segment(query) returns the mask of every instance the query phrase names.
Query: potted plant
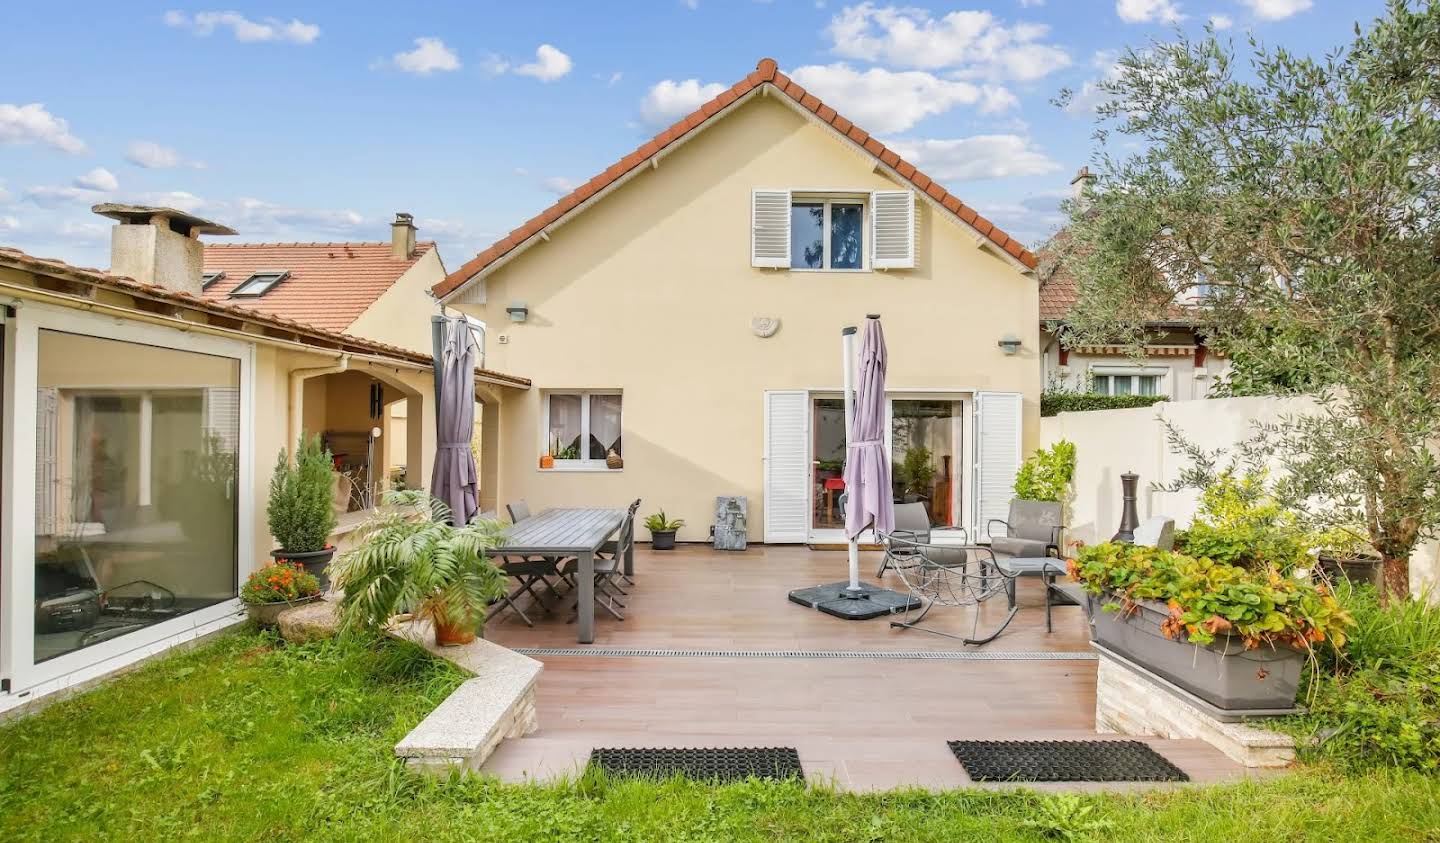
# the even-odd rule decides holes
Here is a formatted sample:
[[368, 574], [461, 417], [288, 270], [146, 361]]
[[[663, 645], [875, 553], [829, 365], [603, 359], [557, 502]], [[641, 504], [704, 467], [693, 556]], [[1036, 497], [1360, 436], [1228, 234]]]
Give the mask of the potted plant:
[[652, 536], [652, 550], [672, 550], [675, 546], [676, 532], [686, 523], [681, 519], [669, 520], [662, 509], [657, 513], [648, 516], [644, 522], [644, 526], [649, 530]]
[[270, 483], [267, 510], [269, 530], [280, 547], [270, 553], [275, 559], [299, 563], [318, 580], [322, 589], [328, 587], [325, 569], [334, 554], [334, 547], [327, 540], [337, 524], [333, 494], [333, 458], [318, 435], [312, 437], [302, 434], [297, 444], [293, 464], [284, 448], [280, 453]]
[[935, 472], [930, 449], [923, 446], [913, 446], [906, 451], [898, 473], [903, 485], [903, 500], [909, 504], [922, 499], [928, 499], [933, 491], [932, 486]]
[[1358, 584], [1368, 584], [1380, 589], [1383, 560], [1372, 548], [1361, 529], [1335, 527], [1318, 533], [1315, 537], [1316, 551], [1316, 576], [1322, 577], [1332, 585], [1344, 580]]
[[1149, 547], [1109, 542], [1082, 548], [1069, 565], [1071, 576], [1081, 582], [1087, 592], [1096, 642], [1223, 710], [1285, 709], [1294, 705], [1303, 663], [1314, 644], [1327, 641], [1342, 648], [1351, 619], [1327, 588], [1308, 579], [1271, 568], [1255, 570]]
[[240, 596], [252, 621], [263, 626], [272, 626], [276, 624], [280, 613], [287, 608], [318, 600], [321, 594], [321, 587], [316, 577], [306, 571], [298, 564], [282, 561], [273, 561], [250, 575], [242, 587]]
[[389, 508], [377, 511], [358, 531], [358, 544], [340, 556], [332, 567], [336, 586], [345, 593], [338, 608], [341, 625], [354, 629], [383, 630], [395, 615], [407, 614], [433, 622], [437, 645], [448, 646], [470, 643], [481, 630], [488, 605], [504, 594], [504, 576], [489, 556], [504, 531], [497, 521], [478, 518], [466, 525], [451, 526], [448, 506], [422, 490], [387, 493], [384, 499]]

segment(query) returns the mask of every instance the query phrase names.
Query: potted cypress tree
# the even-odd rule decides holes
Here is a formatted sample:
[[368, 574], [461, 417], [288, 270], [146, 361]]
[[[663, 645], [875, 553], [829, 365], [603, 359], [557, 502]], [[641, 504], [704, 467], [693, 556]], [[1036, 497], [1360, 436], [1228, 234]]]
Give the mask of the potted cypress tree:
[[336, 550], [327, 540], [337, 524], [333, 501], [333, 459], [318, 435], [308, 436], [303, 433], [297, 444], [293, 464], [285, 448], [281, 450], [270, 484], [267, 512], [269, 530], [280, 547], [270, 553], [275, 559], [297, 563], [319, 580], [322, 589], [329, 588], [325, 570]]

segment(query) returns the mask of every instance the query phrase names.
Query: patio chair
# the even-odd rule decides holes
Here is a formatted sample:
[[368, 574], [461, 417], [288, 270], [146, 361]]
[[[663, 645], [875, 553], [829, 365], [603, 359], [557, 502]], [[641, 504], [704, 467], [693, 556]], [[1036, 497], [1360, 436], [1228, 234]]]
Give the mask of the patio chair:
[[[931, 527], [930, 516], [922, 502], [894, 505], [894, 531], [880, 536], [881, 542], [888, 545], [890, 536], [896, 536], [909, 542], [932, 544], [932, 530], [939, 529], [960, 532], [962, 539], [961, 544], [968, 544], [968, 532], [960, 526]], [[933, 545], [943, 550], [937, 551], [936, 561], [947, 561], [953, 563], [963, 563], [966, 559], [965, 551], [952, 545]], [[892, 553], [886, 552], [875, 578], [880, 578], [891, 565]], [[909, 551], [902, 545], [893, 551], [902, 556]], [[954, 553], [942, 549], [953, 548]]]
[[[518, 585], [499, 599], [487, 618], [494, 617], [507, 608], [515, 612], [527, 626], [533, 627], [533, 622], [515, 600], [522, 594], [530, 594], [533, 606], [538, 606], [548, 615], [551, 609], [534, 589], [536, 585], [543, 585], [557, 603], [563, 597], [555, 588], [550, 578], [563, 579], [559, 566], [560, 560], [549, 557], [527, 557], [518, 559], [506, 556], [502, 557], [498, 566], [507, 577], [517, 580]], [[528, 505], [523, 500], [506, 505], [513, 523], [518, 523], [530, 517]]]
[[[1017, 558], [1059, 556], [1062, 545], [1063, 524], [1061, 503], [1055, 502], [1016, 499], [1011, 501], [1007, 519], [990, 519], [986, 526], [986, 534], [990, 541], [990, 547], [998, 554]], [[1004, 533], [998, 536], [993, 529], [997, 524], [1004, 527]]]
[[[964, 643], [978, 645], [990, 642], [1002, 633], [1018, 612], [1012, 604], [1002, 622], [983, 637], [978, 633], [982, 604], [997, 595], [1008, 594], [1013, 586], [1013, 577], [998, 564], [994, 552], [988, 547], [977, 545], [938, 545], [910, 540], [897, 535], [889, 535], [887, 543], [888, 566], [897, 573], [906, 584], [911, 594], [924, 604], [919, 614], [904, 621], [891, 621], [891, 628], [914, 629], [960, 640]], [[947, 607], [969, 607], [972, 611], [971, 633], [968, 637], [919, 625], [936, 605]]]
[[[634, 527], [635, 513], [641, 503], [638, 499], [631, 506], [623, 523], [617, 540], [606, 544], [596, 553], [593, 566], [594, 586], [593, 598], [595, 603], [619, 621], [624, 621], [625, 617], [621, 611], [626, 605], [620, 598], [626, 594], [616, 582], [623, 577], [624, 555], [633, 548], [635, 532]], [[562, 575], [578, 587], [579, 560], [572, 558], [565, 563], [561, 570]], [[578, 617], [579, 596], [577, 587], [576, 597], [571, 602], [571, 608], [575, 612], [566, 623], [575, 622]]]

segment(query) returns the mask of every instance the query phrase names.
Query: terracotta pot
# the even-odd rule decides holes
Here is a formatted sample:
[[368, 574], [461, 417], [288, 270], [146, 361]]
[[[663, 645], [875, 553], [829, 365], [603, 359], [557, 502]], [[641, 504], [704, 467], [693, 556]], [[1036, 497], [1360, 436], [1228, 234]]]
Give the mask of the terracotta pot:
[[542, 469], [550, 469], [554, 467], [554, 458], [551, 454], [547, 453], [539, 457], [539, 467]]
[[437, 646], [459, 646], [471, 643], [477, 638], [474, 625], [469, 623], [453, 623], [436, 619], [434, 626]]

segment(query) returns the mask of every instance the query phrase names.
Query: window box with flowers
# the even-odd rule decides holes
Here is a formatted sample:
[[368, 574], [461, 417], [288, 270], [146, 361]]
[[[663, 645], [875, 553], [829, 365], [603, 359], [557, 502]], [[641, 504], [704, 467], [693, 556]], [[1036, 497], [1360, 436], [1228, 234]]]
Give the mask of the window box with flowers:
[[278, 561], [267, 565], [251, 574], [241, 590], [241, 598], [246, 606], [250, 619], [261, 626], [273, 626], [277, 624], [280, 613], [288, 608], [311, 602], [320, 598], [321, 590], [317, 577], [305, 571], [302, 564]]

